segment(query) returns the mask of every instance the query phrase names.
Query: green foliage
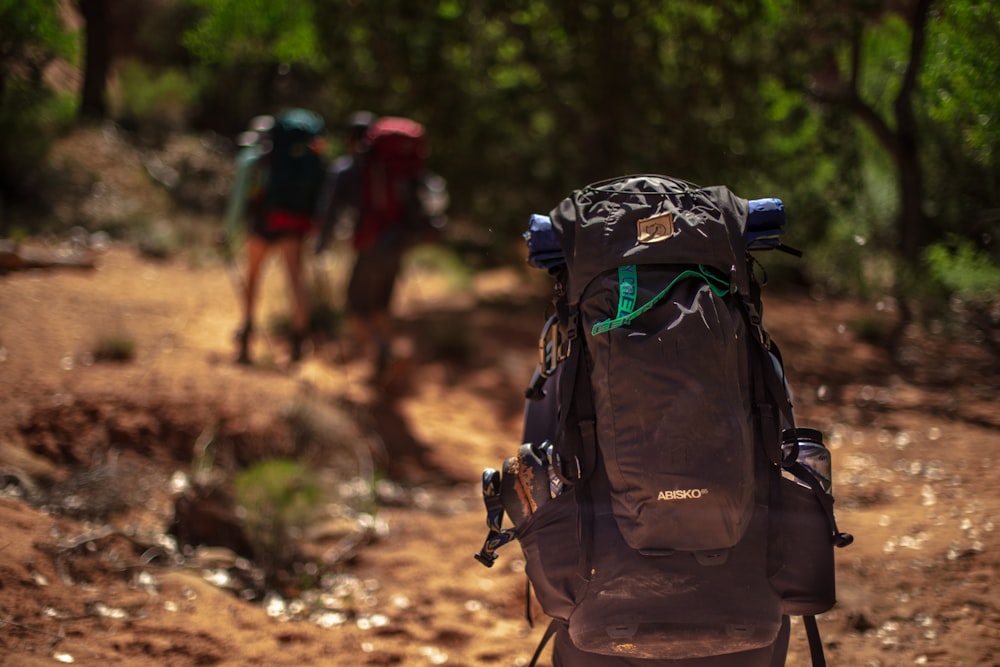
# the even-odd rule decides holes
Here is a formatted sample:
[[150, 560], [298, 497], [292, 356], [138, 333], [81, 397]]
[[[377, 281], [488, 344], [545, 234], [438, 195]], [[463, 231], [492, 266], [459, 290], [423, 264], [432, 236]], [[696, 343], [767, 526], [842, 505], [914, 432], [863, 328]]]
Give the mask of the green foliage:
[[303, 463], [286, 459], [271, 459], [259, 463], [238, 473], [234, 482], [236, 500], [245, 513], [244, 522], [246, 534], [254, 549], [256, 558], [271, 576], [289, 564], [295, 553], [294, 544], [306, 527], [316, 519], [320, 512], [323, 498], [321, 488], [312, 471]]
[[[839, 94], [847, 81], [857, 81], [860, 99], [890, 124], [909, 56], [910, 27], [896, 9], [864, 0], [835, 4], [804, 0], [768, 0], [764, 2], [655, 3], [650, 1], [553, 3], [513, 0], [498, 6], [471, 0], [444, 0], [423, 4], [392, 0], [358, 3], [294, 2], [287, 15], [275, 16], [268, 7], [236, 10], [234, 0], [196, 0], [205, 16], [193, 34], [212, 35], [215, 52], [250, 63], [274, 57], [278, 36], [298, 32], [302, 21], [314, 21], [316, 43], [304, 38], [302, 48], [325, 54], [321, 59], [299, 54], [296, 61], [322, 75], [318, 106], [333, 124], [357, 107], [415, 117], [428, 125], [434, 146], [433, 166], [450, 180], [454, 217], [481, 226], [486, 249], [517, 243], [528, 213], [549, 211], [567, 192], [590, 181], [631, 172], [662, 172], [705, 184], [726, 183], [745, 196], [781, 196], [787, 203], [794, 240], [809, 251], [828, 242], [831, 269], [858, 235], [880, 256], [898, 243], [895, 165], [852, 106], [816, 106], [820, 95]], [[995, 51], [995, 10], [981, 0], [961, 0], [932, 15], [927, 70], [941, 90], [962, 90], [982, 129], [995, 106], [994, 62], [976, 69], [978, 54]], [[981, 206], [992, 190], [974, 184], [970, 171], [957, 168], [966, 158], [957, 150], [928, 178], [929, 192], [936, 194], [932, 235], [957, 226], [974, 204], [961, 205], [963, 188]], [[961, 103], [929, 113], [928, 146], [942, 154], [936, 126], [955, 119]], [[962, 52], [962, 38], [975, 23], [977, 45]], [[950, 71], [950, 58], [965, 58], [971, 70]], [[962, 185], [947, 182], [948, 174], [962, 173]], [[984, 135], [970, 146], [995, 146]], [[859, 261], [856, 285], [868, 270]]]
[[37, 177], [53, 140], [72, 123], [75, 113], [75, 100], [71, 96], [58, 94], [25, 80], [11, 79], [0, 93], [0, 144], [3, 148], [0, 152], [0, 196], [7, 192], [16, 195], [25, 194], [33, 179]]
[[435, 276], [440, 279], [451, 289], [458, 291], [464, 291], [470, 287], [473, 275], [470, 269], [470, 264], [458, 255], [453, 248], [445, 245], [432, 244], [418, 246], [411, 250], [405, 258], [404, 273], [410, 276]]
[[0, 35], [0, 52], [4, 57], [0, 59], [0, 81], [15, 76], [31, 79], [40, 77], [45, 66], [57, 57], [71, 58], [76, 43], [72, 35], [65, 30], [60, 22], [58, 9], [61, 3], [57, 0], [0, 0], [0, 23], [4, 28]]
[[997, 220], [995, 211], [1000, 208], [1000, 123], [1000, 63], [997, 58], [983, 55], [1000, 51], [1000, 7], [995, 3], [982, 0], [966, 0], [961, 2], [941, 3], [936, 19], [931, 24], [928, 37], [926, 73], [922, 80], [927, 144], [925, 163], [928, 172], [926, 200], [932, 226], [927, 232], [931, 241], [957, 235], [975, 243], [995, 244], [997, 240]]
[[265, 0], [190, 0], [194, 4], [205, 11], [202, 20], [183, 35], [183, 42], [189, 50], [207, 63], [272, 62], [302, 64], [312, 67], [320, 67], [324, 59], [318, 47], [313, 3], [307, 0], [286, 0], [282, 2], [269, 2]]
[[[0, 200], [22, 198], [29, 194], [32, 182], [53, 138], [67, 125], [72, 113], [65, 97], [58, 96], [49, 89], [44, 79], [45, 70], [56, 58], [72, 56], [75, 43], [73, 36], [59, 24], [56, 0], [0, 0], [0, 116]], [[0, 234], [5, 232], [0, 225]]]
[[1000, 59], [994, 56], [1000, 49], [1000, 5], [990, 0], [968, 0], [960, 2], [942, 3], [938, 19], [932, 23], [928, 43], [927, 72], [924, 78], [929, 118], [940, 124], [951, 140], [962, 145], [967, 155], [983, 168], [996, 168], [1000, 162], [1000, 115], [998, 111], [998, 91], [1000, 87]]
[[[516, 0], [494, 3], [472, 0], [329, 2], [317, 0], [184, 0], [168, 9], [149, 9], [146, 23], [181, 35], [158, 34], [151, 65], [125, 64], [117, 114], [130, 125], [159, 132], [192, 121], [235, 136], [251, 116], [293, 103], [319, 109], [332, 127], [357, 108], [413, 117], [427, 125], [433, 148], [430, 166], [448, 179], [452, 197], [452, 239], [470, 249], [461, 259], [475, 266], [512, 260], [529, 213], [550, 211], [568, 192], [590, 181], [632, 172], [663, 172], [703, 184], [725, 183], [745, 197], [781, 196], [789, 213], [788, 242], [807, 251], [807, 275], [836, 291], [881, 292], [907, 271], [891, 258], [901, 244], [899, 166], [891, 144], [875, 127], [894, 133], [896, 103], [910, 58], [911, 16], [898, 5], [859, 0], [835, 3], [812, 0], [713, 0], [701, 3], [590, 0], [568, 3]], [[953, 235], [993, 250], [1000, 199], [999, 58], [984, 56], [1000, 50], [1000, 4], [986, 0], [953, 0], [933, 5], [914, 104], [926, 219], [921, 242], [935, 242]], [[56, 0], [0, 0], [0, 190], [31, 192], [30, 165], [42, 159], [48, 141], [67, 115], [45, 88], [42, 72], [55, 57], [73, 58], [76, 41], [59, 27]]]
[[184, 128], [191, 113], [191, 106], [197, 96], [197, 90], [185, 72], [177, 68], [157, 70], [137, 61], [128, 61], [122, 66], [120, 92], [114, 105], [116, 115], [125, 125], [139, 128], [145, 135], [155, 135]]
[[936, 243], [927, 248], [924, 254], [924, 261], [928, 269], [929, 276], [935, 283], [944, 287], [948, 292], [967, 300], [991, 299], [1000, 294], [1000, 265], [983, 250], [975, 247], [970, 241], [958, 238], [953, 238], [946, 242]]
[[949, 319], [957, 321], [965, 334], [974, 340], [989, 346], [1000, 360], [1000, 264], [983, 249], [962, 238], [952, 237], [926, 248], [923, 259], [932, 283], [928, 291], [932, 296], [924, 298], [933, 306], [933, 294], [940, 288], [949, 299]]

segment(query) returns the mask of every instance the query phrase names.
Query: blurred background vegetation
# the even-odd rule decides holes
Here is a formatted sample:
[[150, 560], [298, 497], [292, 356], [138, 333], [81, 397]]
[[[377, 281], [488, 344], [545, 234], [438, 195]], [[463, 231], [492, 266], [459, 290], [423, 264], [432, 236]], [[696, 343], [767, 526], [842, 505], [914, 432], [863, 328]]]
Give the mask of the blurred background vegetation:
[[479, 263], [515, 262], [529, 213], [547, 212], [571, 190], [598, 179], [639, 172], [665, 173], [705, 185], [724, 183], [746, 198], [780, 196], [789, 215], [787, 242], [806, 251], [806, 262], [768, 262], [800, 284], [828, 293], [874, 298], [892, 296], [906, 320], [959, 310], [974, 314], [988, 335], [1000, 323], [1000, 4], [989, 0], [713, 0], [695, 3], [678, 0], [288, 0], [279, 3], [252, 0], [0, 0], [0, 236], [46, 230], [46, 208], [59, 194], [59, 185], [43, 177], [51, 142], [82, 125], [111, 122], [147, 147], [178, 133], [209, 133], [228, 147], [252, 116], [294, 105], [317, 109], [331, 126], [331, 152], [341, 149], [337, 126], [355, 109], [410, 116], [426, 124], [433, 142], [432, 167], [447, 178], [452, 196], [450, 242], [475, 244]]

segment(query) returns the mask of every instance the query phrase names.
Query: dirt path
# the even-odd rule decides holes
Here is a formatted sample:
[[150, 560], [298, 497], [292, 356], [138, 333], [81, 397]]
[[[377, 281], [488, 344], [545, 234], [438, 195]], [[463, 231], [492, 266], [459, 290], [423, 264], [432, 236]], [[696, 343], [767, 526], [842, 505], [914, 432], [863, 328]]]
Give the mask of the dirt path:
[[[13, 494], [0, 498], [0, 665], [361, 665], [526, 665], [542, 630], [524, 622], [524, 576], [516, 544], [503, 549], [498, 566], [488, 571], [472, 559], [485, 536], [478, 473], [515, 453], [524, 384], [531, 372], [542, 301], [523, 277], [507, 271], [480, 277], [470, 290], [437, 283], [434, 276], [411, 274], [403, 289], [403, 332], [416, 341], [406, 389], [380, 400], [367, 386], [363, 361], [338, 361], [337, 345], [321, 346], [301, 365], [283, 370], [279, 341], [272, 341], [274, 363], [245, 368], [229, 363], [238, 316], [230, 277], [222, 267], [148, 262], [126, 247], [114, 247], [89, 271], [26, 271], [0, 276], [0, 463], [8, 490], [12, 469], [60, 481], [93, 464], [115, 444], [122, 459], [166, 488], [174, 471], [189, 469], [192, 443], [224, 415], [229, 433], [244, 434], [240, 456], [252, 457], [280, 410], [302, 395], [350, 409], [374, 429], [391, 457], [402, 495], [379, 510], [380, 537], [328, 575], [336, 600], [314, 600], [313, 620], [290, 620], [289, 597], [248, 603], [218, 585], [218, 569], [169, 566], [135, 551], [136, 534], [169, 521], [170, 507], [154, 492], [145, 506], [129, 508], [106, 535], [94, 521], [44, 513]], [[839, 607], [820, 619], [830, 665], [1000, 665], [1000, 606], [991, 592], [1000, 557], [996, 522], [1000, 493], [991, 476], [1000, 448], [999, 382], [994, 361], [976, 347], [916, 336], [908, 342], [911, 368], [899, 372], [878, 350], [856, 340], [853, 323], [889, 315], [847, 303], [771, 297], [764, 317], [783, 346], [800, 422], [824, 429], [832, 445], [840, 523], [858, 539], [838, 556]], [[135, 360], [122, 364], [93, 362], [95, 343], [115, 336], [136, 342]], [[452, 359], [441, 357], [441, 332], [466, 330]], [[264, 310], [279, 311], [280, 274], [274, 270]], [[790, 665], [807, 665], [801, 629], [795, 629]]]

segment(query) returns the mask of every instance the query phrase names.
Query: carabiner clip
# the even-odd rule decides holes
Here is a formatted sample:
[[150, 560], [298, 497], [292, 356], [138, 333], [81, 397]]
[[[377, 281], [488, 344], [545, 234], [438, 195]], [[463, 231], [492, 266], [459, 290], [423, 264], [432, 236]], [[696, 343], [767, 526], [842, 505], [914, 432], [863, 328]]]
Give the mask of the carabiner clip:
[[548, 378], [554, 373], [559, 363], [570, 355], [571, 342], [560, 335], [560, 331], [558, 317], [554, 313], [546, 322], [541, 331], [538, 344], [539, 358], [539, 372], [542, 377]]

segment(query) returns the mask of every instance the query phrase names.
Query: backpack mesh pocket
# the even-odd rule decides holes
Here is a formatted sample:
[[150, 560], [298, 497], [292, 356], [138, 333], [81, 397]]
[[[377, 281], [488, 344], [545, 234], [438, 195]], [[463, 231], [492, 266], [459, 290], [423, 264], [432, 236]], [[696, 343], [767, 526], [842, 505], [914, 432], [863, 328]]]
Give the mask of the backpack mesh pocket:
[[774, 508], [773, 520], [778, 522], [780, 567], [771, 578], [772, 585], [782, 598], [784, 613], [791, 615], [816, 615], [830, 610], [836, 602], [834, 548], [829, 522], [825, 511], [814, 491], [783, 477], [780, 481], [780, 503]]
[[539, 507], [525, 524], [517, 528], [517, 535], [526, 563], [526, 572], [530, 580], [536, 596], [546, 615], [556, 619], [567, 620], [576, 604], [583, 581], [578, 574], [580, 547], [578, 536], [578, 515], [575, 494], [568, 490]]

